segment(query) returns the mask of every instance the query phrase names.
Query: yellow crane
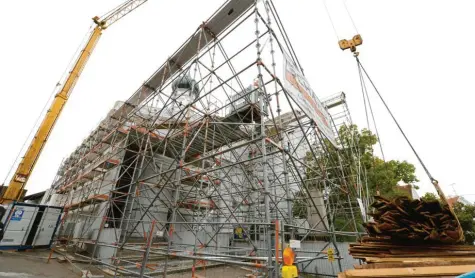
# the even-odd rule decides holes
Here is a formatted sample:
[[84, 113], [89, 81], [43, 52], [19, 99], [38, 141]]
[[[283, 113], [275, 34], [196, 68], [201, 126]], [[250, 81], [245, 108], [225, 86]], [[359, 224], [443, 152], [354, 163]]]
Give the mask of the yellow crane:
[[128, 0], [100, 18], [96, 16], [92, 19], [96, 25], [92, 31], [84, 47], [75, 62], [65, 81], [60, 88], [37, 130], [25, 154], [22, 158], [5, 191], [0, 200], [1, 205], [20, 200], [26, 184], [55, 124], [61, 113], [76, 83], [103, 31], [111, 25], [146, 2], [148, 0]]

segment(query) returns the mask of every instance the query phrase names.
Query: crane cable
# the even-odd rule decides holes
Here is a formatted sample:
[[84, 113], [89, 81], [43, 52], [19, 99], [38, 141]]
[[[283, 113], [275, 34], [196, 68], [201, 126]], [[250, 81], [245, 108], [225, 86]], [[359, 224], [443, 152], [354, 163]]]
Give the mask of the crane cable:
[[[322, 0], [325, 10], [331, 24], [333, 30], [338, 41], [340, 41], [340, 37], [334, 23], [333, 19], [329, 10], [327, 4], [326, 0]], [[359, 34], [357, 27], [349, 10], [346, 3], [346, 0], [341, 0], [343, 4], [347, 14], [356, 33]]]
[[4, 179], [3, 184], [4, 185], [12, 172], [18, 161], [25, 148], [25, 147], [34, 131], [36, 131], [36, 128], [45, 111], [49, 105], [48, 105], [53, 97], [55, 93], [59, 83], [59, 81], [48, 98], [39, 114], [29, 132], [23, 143], [21, 148], [12, 164]]
[[346, 11], [348, 15], [357, 34], [359, 34], [358, 30], [349, 10], [346, 3], [347, 0], [342, 0], [343, 3]]
[[368, 110], [367, 106], [368, 107], [370, 112], [375, 131], [379, 145], [383, 161], [386, 161], [384, 153], [381, 139], [377, 126], [375, 118], [370, 100], [367, 89], [363, 74], [358, 62], [358, 69], [362, 92], [364, 105], [367, 124], [368, 131], [369, 130], [371, 130], [369, 119]]
[[339, 42], [340, 38], [336, 29], [330, 13], [327, 6], [326, 1], [327, 0], [322, 0], [323, 3], [328, 17], [330, 21], [332, 27], [335, 34], [336, 37]]
[[3, 183], [4, 186], [7, 180], [11, 174], [17, 163], [20, 157], [23, 153], [28, 142], [29, 142], [33, 132], [37, 131], [37, 127], [39, 123], [46, 111], [53, 98], [57, 93], [59, 88], [64, 82], [68, 71], [72, 68], [72, 64], [74, 63], [83, 47], [87, 39], [90, 35], [94, 26], [93, 24], [89, 29], [73, 55], [72, 56], [66, 68], [59, 79], [44, 105], [37, 117], [29, 132], [24, 141], [15, 159], [11, 165], [9, 170], [5, 176]]
[[[387, 104], [379, 91], [361, 63], [358, 57], [358, 55], [354, 55], [357, 62], [360, 79], [365, 106], [365, 110], [368, 126], [369, 129], [369, 122], [366, 103], [366, 99], [368, 100], [368, 104], [372, 118], [378, 140], [380, 144], [380, 147], [383, 158], [385, 161], [382, 145], [380, 139], [379, 134], [370, 101], [367, 91], [366, 86], [364, 79], [363, 72], [371, 84], [385, 107], [413, 152], [426, 173], [432, 183], [439, 183], [433, 177], [408, 138], [398, 122]], [[346, 0], [341, 0], [356, 32], [359, 33], [356, 25], [346, 4]], [[325, 0], [321, 0], [325, 3], [324, 4], [333, 27], [334, 27], [333, 22], [329, 13], [326, 5]], [[335, 27], [334, 29], [335, 33], [336, 33]]]
[[[442, 191], [437, 180], [433, 177], [412, 144], [403, 130], [399, 123], [396, 119], [392, 112], [379, 91], [358, 58], [359, 52], [356, 51], [356, 46], [362, 43], [361, 37], [358, 35], [352, 39], [353, 46], [348, 47], [344, 48], [340, 45], [340, 47], [342, 50], [350, 48], [354, 55], [356, 59], [360, 75], [360, 81], [363, 80], [362, 85], [363, 95], [366, 95], [377, 134], [378, 134], [376, 124], [374, 120], [374, 116], [369, 99], [362, 74], [363, 73], [367, 78], [370, 82], [388, 112], [406, 141], [416, 157], [422, 167], [429, 178], [431, 182], [434, 186], [438, 194], [444, 202], [448, 204], [452, 214], [456, 215], [453, 210], [452, 205], [447, 202], [445, 195]], [[359, 35], [356, 25], [346, 4], [346, 0], [342, 0], [348, 15], [356, 31]], [[380, 143], [381, 151], [382, 151], [381, 141]], [[384, 160], [384, 155], [382, 152], [383, 158]], [[456, 218], [458, 223], [457, 216]], [[355, 38], [357, 39], [355, 42]]]
[[370, 82], [375, 91], [379, 97], [381, 101], [390, 115], [408, 144], [413, 152], [426, 173], [429, 178], [433, 184], [438, 184], [437, 180], [433, 178], [428, 169], [415, 149], [405, 133], [399, 123], [396, 119], [386, 102], [383, 98], [380, 92], [377, 88], [367, 72], [361, 63], [358, 57], [359, 56], [355, 56], [359, 69], [361, 69], [364, 74]]

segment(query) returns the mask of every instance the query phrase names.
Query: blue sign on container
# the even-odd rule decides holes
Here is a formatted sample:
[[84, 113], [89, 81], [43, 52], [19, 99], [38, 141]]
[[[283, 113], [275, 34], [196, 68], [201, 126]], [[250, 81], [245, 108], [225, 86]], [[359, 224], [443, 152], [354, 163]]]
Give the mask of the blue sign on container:
[[15, 210], [11, 218], [11, 221], [20, 221], [22, 219], [24, 212], [24, 210], [20, 209], [19, 210]]

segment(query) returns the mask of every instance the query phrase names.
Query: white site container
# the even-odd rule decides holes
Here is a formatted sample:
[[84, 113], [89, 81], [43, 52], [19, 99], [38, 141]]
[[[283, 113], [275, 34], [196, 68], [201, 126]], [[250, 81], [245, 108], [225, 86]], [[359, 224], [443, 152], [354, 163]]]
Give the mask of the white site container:
[[40, 223], [33, 239], [32, 244], [33, 247], [50, 247], [52, 239], [59, 223], [62, 211], [62, 208], [58, 207], [46, 207]]
[[8, 207], [2, 221], [4, 224], [4, 236], [0, 244], [0, 249], [21, 249], [44, 248], [49, 248], [59, 223], [61, 215], [63, 209], [60, 207], [55, 207], [42, 205], [19, 203], [11, 203]]

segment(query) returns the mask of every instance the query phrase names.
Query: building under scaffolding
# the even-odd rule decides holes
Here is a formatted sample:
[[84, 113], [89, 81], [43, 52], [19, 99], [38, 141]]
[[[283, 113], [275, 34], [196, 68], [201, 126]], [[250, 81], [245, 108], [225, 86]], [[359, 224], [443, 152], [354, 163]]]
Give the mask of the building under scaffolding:
[[[298, 250], [297, 264], [300, 268], [315, 260], [326, 260], [325, 249], [334, 247], [336, 256], [335, 271], [341, 270], [339, 251], [335, 242], [338, 235], [357, 236], [356, 218], [360, 216], [363, 203], [356, 200], [364, 195], [360, 178], [351, 193], [344, 183], [345, 177], [327, 177], [325, 169], [341, 167], [341, 163], [325, 157], [333, 139], [338, 146], [338, 127], [352, 123], [343, 93], [320, 104], [317, 98], [311, 100], [322, 107], [322, 120], [328, 110], [333, 116], [328, 124], [336, 139], [328, 136], [302, 106], [302, 100], [289, 93], [282, 74], [284, 62], [301, 71], [299, 62], [271, 1], [228, 0], [125, 102], [118, 102], [97, 127], [61, 165], [54, 183], [43, 199], [43, 203], [64, 206], [65, 210], [57, 238], [68, 250], [108, 267], [117, 273], [149, 277], [188, 267], [193, 271], [205, 265], [234, 264], [256, 269], [270, 277], [278, 277], [281, 261], [281, 250], [291, 240], [319, 240], [326, 243], [320, 250]], [[341, 214], [354, 232], [335, 230], [334, 218]], [[304, 215], [294, 215], [296, 202], [306, 207]]]

